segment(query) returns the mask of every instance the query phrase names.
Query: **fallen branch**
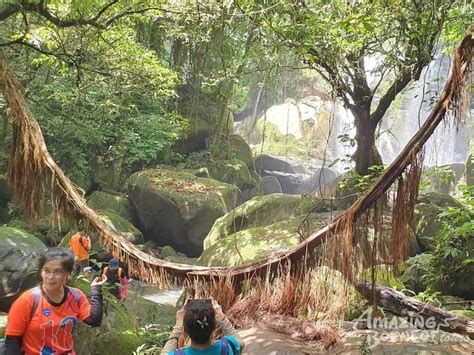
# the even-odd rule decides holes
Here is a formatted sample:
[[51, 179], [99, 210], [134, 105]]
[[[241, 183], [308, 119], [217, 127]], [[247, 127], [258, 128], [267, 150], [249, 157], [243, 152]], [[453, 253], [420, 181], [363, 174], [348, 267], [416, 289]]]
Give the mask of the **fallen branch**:
[[416, 321], [420, 321], [419, 324], [431, 329], [440, 329], [447, 332], [467, 335], [470, 339], [474, 339], [474, 321], [468, 318], [454, 315], [444, 310], [419, 301], [400, 292], [393, 290], [392, 288], [379, 285], [375, 285], [375, 301], [373, 296], [372, 284], [367, 282], [359, 282], [354, 285], [358, 292], [370, 302], [376, 304], [394, 314], [402, 317], [406, 317], [410, 320]]

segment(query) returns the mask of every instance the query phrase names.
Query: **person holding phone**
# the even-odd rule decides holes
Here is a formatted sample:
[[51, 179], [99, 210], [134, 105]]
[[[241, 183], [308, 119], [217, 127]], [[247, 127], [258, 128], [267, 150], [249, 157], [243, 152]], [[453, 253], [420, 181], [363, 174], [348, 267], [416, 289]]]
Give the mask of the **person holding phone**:
[[75, 256], [78, 269], [78, 272], [83, 270], [85, 267], [89, 266], [89, 253], [92, 247], [91, 240], [89, 236], [86, 233], [83, 227], [79, 227], [78, 232], [70, 237], [69, 244], [70, 249]]
[[82, 291], [76, 288], [65, 286], [74, 268], [74, 255], [68, 250], [60, 248], [50, 248], [40, 260], [38, 271], [42, 281], [39, 286], [24, 292], [12, 305], [8, 315], [7, 325], [5, 331], [6, 339], [5, 343], [6, 355], [57, 354], [66, 355], [76, 355], [73, 339], [73, 331], [78, 319], [91, 326], [101, 326], [103, 306], [102, 286], [107, 280], [105, 275], [95, 278], [91, 284], [91, 303]]
[[[217, 302], [209, 299], [198, 299], [194, 300], [190, 299], [186, 303], [183, 308], [178, 311], [176, 317], [176, 324], [171, 333], [169, 338], [161, 352], [162, 355], [192, 355], [196, 354], [205, 355], [216, 355], [221, 354], [236, 355], [240, 355], [244, 346], [243, 340], [237, 333], [229, 320], [226, 318]], [[188, 335], [191, 340], [191, 345], [184, 348], [178, 349], [178, 339], [183, 332]], [[216, 340], [211, 339], [214, 330], [219, 327], [223, 330], [223, 338]]]

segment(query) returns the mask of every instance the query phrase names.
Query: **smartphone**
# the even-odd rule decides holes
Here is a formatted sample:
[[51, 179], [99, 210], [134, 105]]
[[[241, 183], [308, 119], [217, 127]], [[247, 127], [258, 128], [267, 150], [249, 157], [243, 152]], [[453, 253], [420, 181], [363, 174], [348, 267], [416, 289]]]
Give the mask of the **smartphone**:
[[200, 305], [207, 304], [209, 304], [212, 308], [212, 303], [211, 299], [188, 299], [186, 303], [186, 307], [196, 307]]

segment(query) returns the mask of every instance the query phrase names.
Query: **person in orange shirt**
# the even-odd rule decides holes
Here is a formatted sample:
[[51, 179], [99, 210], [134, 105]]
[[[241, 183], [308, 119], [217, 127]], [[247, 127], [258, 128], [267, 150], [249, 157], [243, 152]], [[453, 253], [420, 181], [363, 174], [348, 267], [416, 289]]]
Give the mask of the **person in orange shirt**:
[[69, 243], [70, 249], [73, 253], [75, 255], [76, 261], [81, 270], [89, 265], [89, 252], [91, 249], [91, 242], [90, 238], [86, 233], [83, 227], [79, 227], [77, 233], [71, 236]]
[[74, 256], [69, 250], [58, 248], [50, 248], [40, 260], [39, 271], [42, 281], [40, 285], [23, 293], [12, 305], [8, 315], [7, 325], [5, 331], [6, 339], [5, 343], [6, 355], [29, 355], [38, 354], [45, 355], [49, 354], [76, 355], [73, 339], [73, 331], [78, 319], [91, 326], [100, 326], [102, 319], [103, 302], [102, 293], [102, 285], [107, 281], [105, 276], [95, 278], [91, 284], [91, 299], [90, 303], [81, 290], [66, 286], [66, 282], [70, 276], [74, 266]]

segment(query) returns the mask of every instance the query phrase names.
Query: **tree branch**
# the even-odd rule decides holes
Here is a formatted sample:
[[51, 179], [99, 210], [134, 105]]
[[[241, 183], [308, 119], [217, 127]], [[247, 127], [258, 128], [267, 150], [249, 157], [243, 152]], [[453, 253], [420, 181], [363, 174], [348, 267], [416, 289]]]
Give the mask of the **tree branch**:
[[20, 10], [20, 5], [18, 4], [13, 4], [12, 3], [4, 5], [4, 7], [0, 9], [0, 21], [3, 21], [14, 14]]
[[103, 26], [106, 28], [112, 24], [112, 23], [121, 18], [130, 15], [138, 14], [142, 14], [149, 11], [156, 10], [163, 11], [167, 12], [167, 11], [160, 7], [147, 7], [149, 8], [138, 9], [140, 10], [135, 10], [125, 11], [114, 16], [107, 20]]
[[114, 0], [104, 6], [102, 9], [100, 9], [96, 16], [95, 16], [91, 19], [95, 21], [99, 20], [99, 19], [105, 11], [115, 4], [118, 3], [119, 0]]
[[370, 118], [377, 123], [380, 121], [396, 96], [405, 88], [412, 79], [412, 75], [411, 70], [405, 70], [400, 77], [395, 80], [387, 91], [380, 100], [377, 107], [374, 112], [370, 113]]
[[[111, 1], [102, 7], [94, 17], [87, 19], [83, 18], [63, 19], [59, 18], [48, 10], [47, 4], [46, 0], [42, 0], [37, 3], [26, 2], [23, 6], [24, 9], [30, 12], [34, 12], [40, 15], [51, 23], [59, 27], [64, 28], [78, 26], [92, 26], [101, 29], [105, 29], [111, 25], [112, 23], [121, 18], [129, 15], [140, 14], [153, 10], [168, 11], [160, 7], [149, 7], [136, 10], [129, 10], [121, 12], [115, 15], [103, 22], [99, 21], [103, 14], [115, 4], [119, 3], [119, 0], [115, 0]], [[1, 20], [20, 10], [20, 5], [8, 5], [1, 10], [0, 11], [0, 20]]]

